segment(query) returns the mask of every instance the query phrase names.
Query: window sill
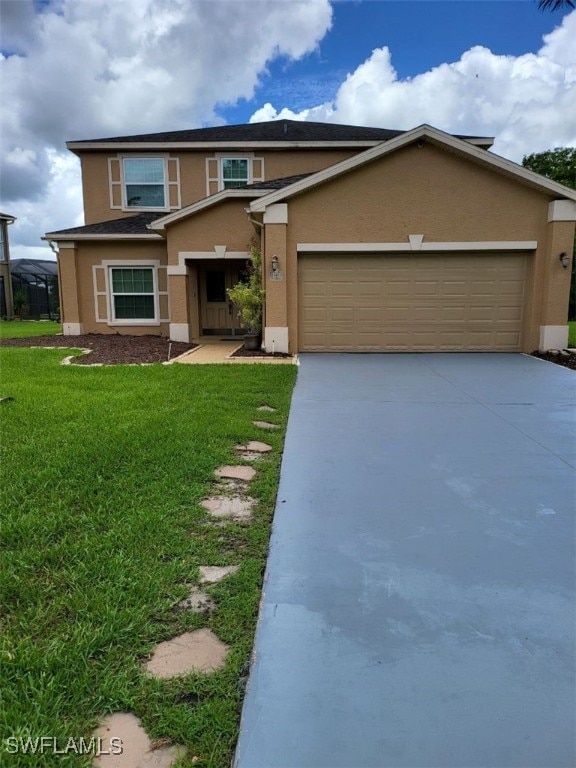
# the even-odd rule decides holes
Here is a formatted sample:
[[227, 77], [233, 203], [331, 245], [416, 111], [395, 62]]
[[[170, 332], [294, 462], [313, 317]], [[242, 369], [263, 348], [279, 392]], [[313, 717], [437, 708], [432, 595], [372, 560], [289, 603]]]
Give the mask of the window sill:
[[111, 321], [107, 323], [109, 327], [120, 326], [158, 326], [161, 324], [160, 321], [143, 319], [136, 319], [117, 321]]
[[131, 206], [129, 207], [125, 206], [120, 209], [124, 212], [148, 212], [155, 213], [153, 212], [164, 213], [168, 213], [173, 209], [165, 207], [137, 207]]

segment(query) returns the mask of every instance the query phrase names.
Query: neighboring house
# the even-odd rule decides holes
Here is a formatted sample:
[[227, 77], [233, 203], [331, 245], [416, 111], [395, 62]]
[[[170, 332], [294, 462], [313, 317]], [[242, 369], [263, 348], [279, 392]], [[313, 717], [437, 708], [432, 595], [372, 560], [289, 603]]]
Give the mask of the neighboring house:
[[58, 267], [55, 261], [22, 258], [11, 260], [11, 273], [13, 292], [21, 291], [26, 299], [26, 310], [22, 315], [27, 319], [44, 319], [59, 320], [59, 310]]
[[561, 263], [571, 254], [576, 216], [576, 192], [489, 152], [492, 139], [450, 135], [426, 125], [407, 131], [280, 120], [276, 122], [70, 142], [67, 147], [81, 158], [86, 225], [45, 235], [58, 245], [64, 333], [161, 334], [182, 342], [208, 335], [231, 335], [242, 330], [225, 291], [242, 277], [253, 241], [263, 250], [265, 291], [264, 348], [279, 351], [481, 350], [526, 351], [566, 346], [570, 270]]
[[13, 297], [11, 281], [11, 270], [9, 244], [8, 225], [12, 224], [16, 219], [8, 214], [0, 213], [0, 319], [5, 318], [12, 319], [14, 315]]

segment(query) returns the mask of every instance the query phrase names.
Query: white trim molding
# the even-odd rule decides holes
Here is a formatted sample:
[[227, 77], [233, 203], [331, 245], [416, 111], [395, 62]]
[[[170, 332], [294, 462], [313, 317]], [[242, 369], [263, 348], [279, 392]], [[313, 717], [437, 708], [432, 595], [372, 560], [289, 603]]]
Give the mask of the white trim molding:
[[[129, 151], [152, 150], [157, 151], [174, 149], [178, 150], [187, 149], [215, 149], [220, 150], [228, 148], [232, 150], [237, 149], [240, 143], [244, 149], [309, 148], [372, 147], [382, 143], [383, 139], [371, 140], [310, 141], [236, 141], [146, 141], [144, 137], [142, 141], [135, 142], [119, 141], [70, 141], [66, 143], [67, 148], [75, 153], [87, 150], [115, 150]], [[493, 137], [467, 137], [460, 139], [472, 145], [476, 145], [487, 149], [493, 145], [494, 141]]]
[[167, 268], [167, 276], [186, 276], [188, 273], [188, 268], [184, 265], [169, 265]]
[[264, 211], [263, 224], [288, 224], [288, 206], [284, 203], [269, 205]]
[[189, 324], [181, 323], [170, 323], [169, 328], [169, 335], [171, 341], [190, 343], [192, 339], [191, 327]]
[[318, 253], [354, 253], [424, 251], [432, 252], [445, 251], [531, 251], [537, 249], [538, 241], [474, 241], [452, 242], [424, 242], [419, 240], [420, 236], [408, 236], [412, 238], [419, 238], [410, 242], [392, 243], [297, 243], [297, 252]]
[[289, 336], [288, 327], [271, 327], [269, 326], [264, 328], [264, 347], [267, 352], [289, 353]]
[[559, 221], [576, 221], [576, 202], [569, 200], [558, 200], [550, 203], [548, 210], [548, 222]]
[[[46, 240], [52, 240], [58, 243], [58, 248], [71, 248], [76, 247], [76, 240], [82, 241], [105, 240], [123, 240], [130, 241], [134, 240], [161, 241], [166, 240], [162, 236], [152, 232], [149, 234], [82, 234], [78, 233], [71, 235], [62, 235], [58, 232], [54, 233], [48, 233], [39, 239]], [[72, 240], [66, 239], [71, 237]]]
[[63, 335], [69, 335], [74, 336], [83, 335], [84, 331], [83, 324], [81, 323], [63, 323], [62, 327]]
[[[110, 260], [103, 260], [98, 264], [93, 266], [93, 290], [96, 322], [105, 323], [110, 327], [128, 326], [132, 327], [147, 326], [158, 326], [165, 322], [169, 322], [169, 317], [161, 317], [160, 297], [167, 297], [169, 302], [169, 291], [160, 291], [158, 273], [162, 269], [167, 269], [166, 265], [161, 264], [159, 260], [147, 259], [133, 259], [112, 259]], [[127, 269], [149, 268], [153, 270], [154, 319], [133, 318], [118, 320], [114, 319], [113, 295], [109, 271], [114, 268]], [[98, 311], [98, 300], [105, 292], [97, 289], [96, 272], [99, 268], [104, 270], [104, 277], [106, 300], [106, 317], [102, 317]]]
[[553, 349], [561, 350], [566, 348], [568, 344], [568, 336], [569, 332], [568, 325], [542, 325], [540, 328], [540, 332], [539, 351], [547, 351]]
[[215, 260], [222, 260], [239, 259], [246, 260], [251, 258], [250, 252], [246, 251], [227, 251], [225, 246], [215, 246], [213, 251], [178, 251], [179, 266], [185, 266], [186, 260], [198, 260], [202, 259]]

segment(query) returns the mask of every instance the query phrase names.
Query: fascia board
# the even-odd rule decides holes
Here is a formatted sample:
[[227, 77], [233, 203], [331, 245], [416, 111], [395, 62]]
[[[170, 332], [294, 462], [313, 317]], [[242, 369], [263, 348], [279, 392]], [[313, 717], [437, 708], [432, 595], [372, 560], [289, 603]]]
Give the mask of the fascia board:
[[[315, 149], [319, 148], [362, 147], [368, 148], [380, 145], [384, 140], [350, 140], [346, 141], [235, 141], [213, 142], [130, 142], [80, 142], [71, 141], [66, 143], [67, 148], [75, 153], [85, 150], [135, 151], [142, 150], [172, 150], [191, 149], [195, 150], [208, 149], [236, 150], [249, 149], [259, 149], [294, 148], [301, 149], [310, 148]], [[490, 147], [493, 143], [493, 137], [462, 139], [468, 143], [484, 147]]]
[[207, 149], [240, 150], [245, 149], [310, 148], [367, 147], [374, 146], [382, 142], [371, 140], [353, 141], [348, 141], [250, 141], [194, 142], [67, 142], [66, 147], [75, 153], [84, 150], [109, 150], [113, 151], [138, 150], [173, 150], [192, 149], [196, 150]]
[[144, 234], [66, 234], [64, 235], [57, 232], [52, 233], [47, 233], [40, 238], [41, 240], [50, 241], [48, 240], [59, 241], [92, 240], [145, 240], [164, 241], [164, 237], [156, 233]]

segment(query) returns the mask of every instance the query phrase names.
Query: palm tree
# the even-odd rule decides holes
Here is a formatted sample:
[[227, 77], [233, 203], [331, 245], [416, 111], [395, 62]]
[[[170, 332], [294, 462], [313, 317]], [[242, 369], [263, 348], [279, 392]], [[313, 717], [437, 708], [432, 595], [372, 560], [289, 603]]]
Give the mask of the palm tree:
[[567, 9], [565, 10], [576, 8], [575, 0], [538, 0], [538, 5], [540, 10], [544, 11], [549, 10], [553, 11]]

